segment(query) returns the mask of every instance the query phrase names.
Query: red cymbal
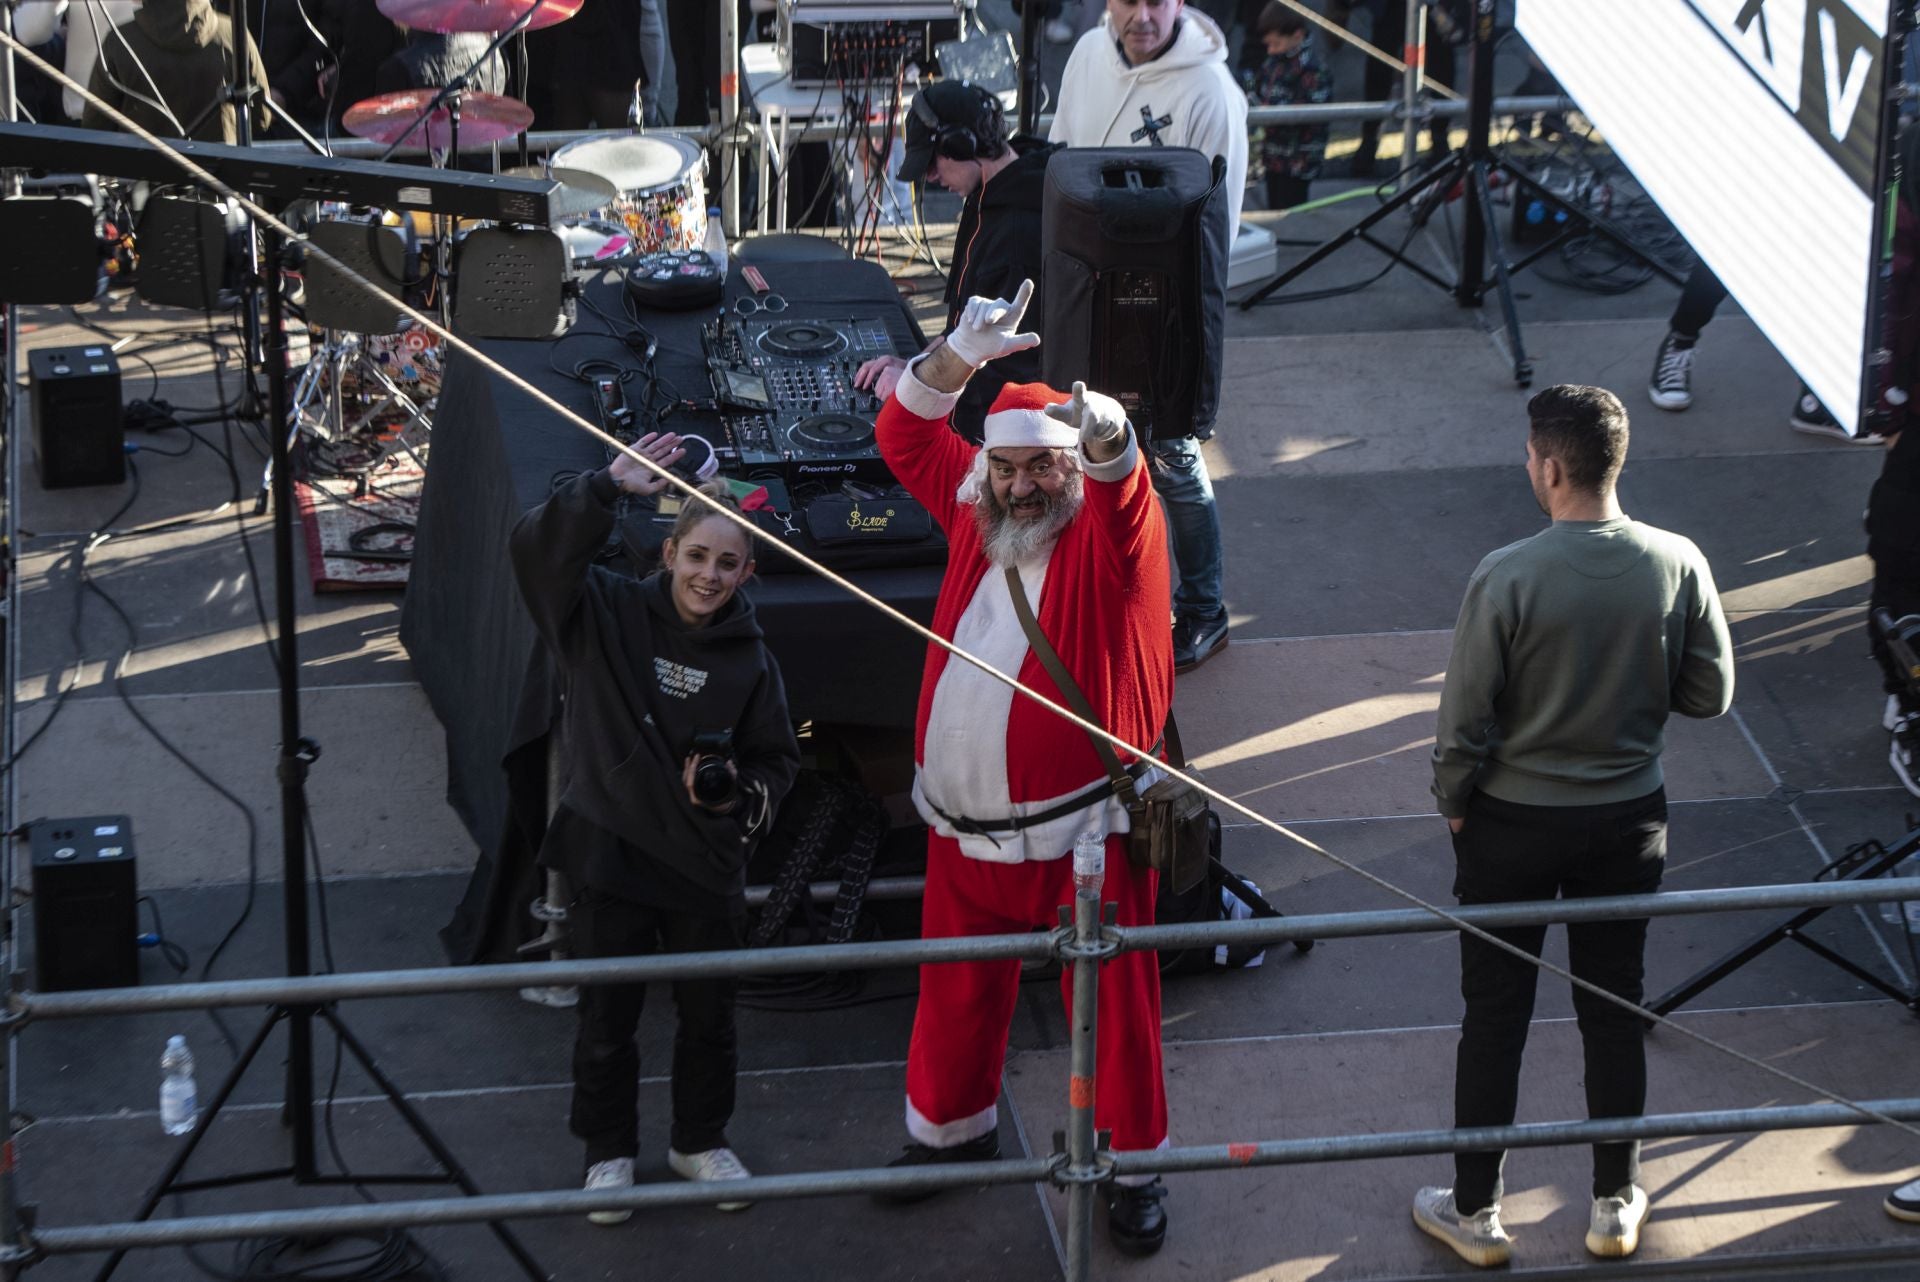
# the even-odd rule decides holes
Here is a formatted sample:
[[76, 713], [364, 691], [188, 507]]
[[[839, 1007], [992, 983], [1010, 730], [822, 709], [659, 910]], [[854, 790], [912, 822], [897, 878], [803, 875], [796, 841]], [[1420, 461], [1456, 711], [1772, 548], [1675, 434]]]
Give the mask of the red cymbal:
[[[448, 105], [443, 103], [422, 123], [421, 114], [436, 95], [435, 89], [395, 91], [366, 99], [350, 107], [343, 116], [343, 128], [355, 136], [389, 146], [402, 139], [438, 150], [451, 145], [451, 115]], [[525, 103], [508, 96], [467, 91], [460, 96], [460, 140], [462, 147], [486, 145], [516, 136], [530, 126], [535, 115]]]
[[499, 32], [507, 30], [530, 8], [536, 10], [524, 30], [538, 29], [556, 24], [574, 16], [582, 6], [583, 0], [375, 0], [378, 11], [395, 22], [413, 29], [443, 33], [464, 32]]

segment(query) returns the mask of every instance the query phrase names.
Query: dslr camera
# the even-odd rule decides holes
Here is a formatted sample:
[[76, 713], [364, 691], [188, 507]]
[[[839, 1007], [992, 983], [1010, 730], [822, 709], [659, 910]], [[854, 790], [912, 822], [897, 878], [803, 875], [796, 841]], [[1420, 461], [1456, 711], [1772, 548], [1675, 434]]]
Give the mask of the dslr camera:
[[692, 750], [695, 755], [692, 789], [695, 797], [701, 804], [714, 809], [723, 809], [736, 800], [738, 793], [738, 777], [730, 767], [733, 761], [732, 730], [697, 733], [692, 740]]

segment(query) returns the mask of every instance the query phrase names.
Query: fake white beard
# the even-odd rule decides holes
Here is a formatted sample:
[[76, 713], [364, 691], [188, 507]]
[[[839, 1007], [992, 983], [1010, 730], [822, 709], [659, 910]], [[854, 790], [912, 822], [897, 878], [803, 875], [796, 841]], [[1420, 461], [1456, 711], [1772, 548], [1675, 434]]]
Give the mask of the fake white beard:
[[1084, 497], [1083, 474], [1075, 470], [1068, 473], [1063, 490], [1058, 496], [1048, 496], [1046, 511], [1037, 518], [1015, 518], [1009, 509], [996, 498], [990, 487], [983, 490], [975, 505], [975, 514], [981, 536], [983, 553], [993, 565], [1003, 568], [1033, 560], [1048, 552], [1060, 533], [1079, 513]]

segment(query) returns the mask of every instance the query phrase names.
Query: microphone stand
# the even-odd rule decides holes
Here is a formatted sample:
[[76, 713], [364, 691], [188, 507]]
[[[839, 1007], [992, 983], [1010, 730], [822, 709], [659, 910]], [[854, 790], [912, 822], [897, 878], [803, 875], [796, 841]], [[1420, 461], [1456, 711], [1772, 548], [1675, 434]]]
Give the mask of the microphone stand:
[[487, 47], [462, 73], [436, 92], [406, 131], [383, 151], [377, 159], [382, 162], [390, 160], [396, 151], [444, 104], [449, 104], [450, 120], [450, 140], [454, 167], [458, 166], [457, 132], [459, 116], [458, 95], [467, 91], [471, 76], [511, 38], [524, 32], [541, 6], [536, 3], [530, 5], [506, 29], [497, 34]]

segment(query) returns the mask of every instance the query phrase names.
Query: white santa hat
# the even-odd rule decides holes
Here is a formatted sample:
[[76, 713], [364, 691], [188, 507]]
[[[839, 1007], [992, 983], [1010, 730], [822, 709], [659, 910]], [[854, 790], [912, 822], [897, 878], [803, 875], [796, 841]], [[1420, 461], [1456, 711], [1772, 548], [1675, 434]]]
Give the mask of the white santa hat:
[[1046, 406], [1069, 403], [1073, 396], [1038, 382], [1004, 385], [995, 398], [984, 420], [984, 441], [972, 467], [956, 492], [956, 500], [964, 504], [976, 503], [983, 491], [988, 451], [995, 448], [1043, 448], [1071, 450], [1079, 443], [1078, 429], [1044, 413]]

